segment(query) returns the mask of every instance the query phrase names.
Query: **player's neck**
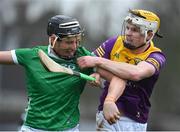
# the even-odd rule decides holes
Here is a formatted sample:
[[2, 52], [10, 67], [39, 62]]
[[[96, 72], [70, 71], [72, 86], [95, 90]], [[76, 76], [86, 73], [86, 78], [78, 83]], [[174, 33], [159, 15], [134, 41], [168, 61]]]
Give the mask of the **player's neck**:
[[131, 50], [132, 53], [135, 54], [140, 54], [146, 51], [146, 49], [147, 51], [150, 46], [150, 44], [147, 44], [145, 45], [144, 46], [139, 48], [135, 50]]

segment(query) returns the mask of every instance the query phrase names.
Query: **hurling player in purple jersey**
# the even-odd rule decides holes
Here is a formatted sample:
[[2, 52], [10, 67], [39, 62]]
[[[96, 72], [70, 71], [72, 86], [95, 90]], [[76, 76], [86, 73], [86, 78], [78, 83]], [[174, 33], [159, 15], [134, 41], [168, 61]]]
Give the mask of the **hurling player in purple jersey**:
[[[152, 12], [144, 10], [134, 9], [136, 10], [129, 10], [129, 13], [125, 19], [123, 24], [122, 35], [116, 36], [109, 39], [99, 46], [94, 52], [95, 56], [88, 56], [82, 57], [78, 59], [78, 63], [81, 68], [92, 67], [96, 67], [101, 76], [106, 72], [105, 69], [115, 75], [112, 79], [110, 83], [107, 81], [105, 82], [104, 89], [100, 98], [100, 103], [96, 117], [97, 125], [97, 130], [104, 131], [146, 131], [147, 127], [148, 116], [151, 105], [149, 99], [152, 93], [154, 86], [158, 79], [161, 70], [164, 66], [166, 61], [165, 56], [159, 48], [155, 47], [152, 40], [155, 35], [161, 37], [158, 33], [160, 25], [160, 20], [158, 16]], [[121, 81], [122, 85], [116, 86]]]

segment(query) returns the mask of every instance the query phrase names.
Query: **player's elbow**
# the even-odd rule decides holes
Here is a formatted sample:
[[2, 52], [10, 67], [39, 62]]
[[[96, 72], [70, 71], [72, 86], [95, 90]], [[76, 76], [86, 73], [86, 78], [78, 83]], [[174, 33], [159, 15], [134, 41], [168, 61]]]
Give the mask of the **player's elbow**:
[[135, 81], [139, 81], [143, 79], [142, 77], [141, 70], [137, 70], [130, 73], [130, 80]]

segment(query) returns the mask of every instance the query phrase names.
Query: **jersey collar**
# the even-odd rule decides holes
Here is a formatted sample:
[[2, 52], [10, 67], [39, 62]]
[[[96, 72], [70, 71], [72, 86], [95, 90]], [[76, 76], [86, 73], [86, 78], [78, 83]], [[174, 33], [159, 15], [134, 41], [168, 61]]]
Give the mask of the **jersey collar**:
[[53, 50], [49, 44], [48, 46], [48, 55], [53, 58], [60, 59]]

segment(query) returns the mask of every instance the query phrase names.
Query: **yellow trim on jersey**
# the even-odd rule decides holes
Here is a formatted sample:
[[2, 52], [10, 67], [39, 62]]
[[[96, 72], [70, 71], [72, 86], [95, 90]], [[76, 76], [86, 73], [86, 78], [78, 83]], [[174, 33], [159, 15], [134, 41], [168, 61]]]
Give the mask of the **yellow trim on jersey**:
[[149, 58], [145, 61], [149, 62], [155, 66], [158, 71], [160, 67], [160, 66], [159, 62], [153, 58]]
[[105, 53], [105, 52], [101, 46], [99, 48], [104, 55]]
[[103, 51], [101, 47], [100, 47], [98, 48], [97, 49], [97, 53], [102, 57], [104, 55]]
[[[161, 50], [160, 49], [155, 47], [152, 41], [151, 40], [150, 47], [146, 51], [140, 54], [133, 54], [130, 50], [125, 47], [124, 47], [123, 43], [122, 38], [123, 37], [119, 36], [116, 41], [111, 52], [110, 59], [111, 57], [111, 60], [120, 62], [124, 62], [136, 65], [141, 61], [145, 61], [150, 54], [150, 53], [158, 51], [161, 52]], [[159, 65], [154, 65], [157, 66]]]
[[100, 53], [96, 50], [99, 57], [102, 57]]

